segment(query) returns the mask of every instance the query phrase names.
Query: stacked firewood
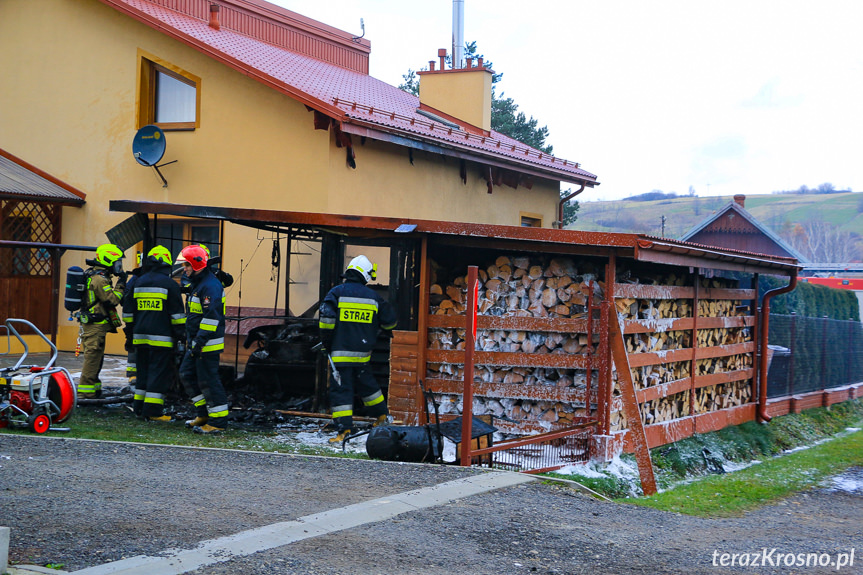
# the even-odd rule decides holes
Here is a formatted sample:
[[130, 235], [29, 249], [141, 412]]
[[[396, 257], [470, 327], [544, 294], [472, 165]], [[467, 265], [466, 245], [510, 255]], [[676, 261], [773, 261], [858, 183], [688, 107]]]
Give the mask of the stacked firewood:
[[687, 360], [665, 364], [649, 365], [631, 369], [635, 389], [638, 390], [662, 384], [689, 377], [691, 368], [691, 361]]
[[737, 354], [729, 356], [696, 360], [696, 375], [705, 375], [747, 369], [752, 367], [752, 354], [747, 353], [745, 354]]
[[[568, 425], [580, 418], [588, 415], [584, 405], [550, 400], [537, 400], [510, 398], [488, 398], [475, 396], [473, 403], [473, 416], [491, 414], [498, 418], [517, 423], [527, 422], [536, 423], [547, 429]], [[454, 414], [461, 415], [463, 407], [461, 395], [444, 394], [435, 396], [438, 403], [438, 411], [440, 415]]]
[[691, 301], [684, 299], [664, 299], [660, 300], [652, 299], [617, 298], [615, 304], [619, 315], [626, 319], [655, 320], [661, 319], [691, 317], [692, 313]]
[[[520, 330], [477, 330], [475, 350], [479, 351], [494, 352], [527, 353], [579, 354], [589, 352], [592, 348], [587, 334], [567, 334], [555, 332], [532, 332]], [[465, 331], [461, 329], [429, 329], [429, 349], [463, 350], [465, 346]], [[598, 337], [595, 333], [594, 338], [594, 346]]]
[[[586, 312], [587, 298], [590, 292], [590, 283], [596, 277], [590, 272], [579, 275], [573, 260], [566, 258], [554, 258], [543, 265], [541, 261], [532, 261], [526, 256], [499, 256], [493, 264], [479, 270], [478, 313], [484, 315], [507, 317], [562, 317], [571, 318], [582, 317]], [[440, 315], [459, 315], [465, 313], [467, 294], [467, 276], [458, 276], [448, 285], [432, 284], [430, 289], [432, 305], [430, 313]], [[600, 296], [602, 286], [600, 282], [594, 282], [594, 293]]]
[[612, 410], [610, 414], [609, 428], [611, 432], [623, 431], [629, 428], [628, 423], [624, 412], [621, 408], [620, 410]]
[[[474, 379], [478, 382], [492, 383], [523, 384], [527, 386], [533, 386], [537, 385], [560, 388], [573, 388], [580, 389], [586, 386], [586, 371], [582, 369], [532, 368], [517, 366], [497, 366], [475, 365], [474, 370]], [[463, 380], [464, 370], [463, 365], [444, 363], [428, 363], [429, 372], [428, 379]], [[592, 380], [596, 381], [596, 371], [592, 375]]]
[[[603, 283], [596, 281], [593, 268], [578, 269], [574, 260], [567, 258], [535, 258], [519, 255], [503, 255], [479, 270], [477, 309], [479, 315], [502, 317], [548, 318], [585, 318], [591, 289], [597, 301], [601, 298]], [[583, 369], [565, 369], [518, 366], [494, 366], [477, 364], [474, 369], [476, 382], [523, 385], [525, 392], [518, 398], [492, 398], [475, 395], [473, 408], [476, 415], [491, 414], [518, 422], [538, 423], [545, 427], [562, 427], [587, 414], [584, 401], [555, 401], [555, 389], [586, 390], [587, 371]], [[585, 354], [593, 352], [599, 340], [597, 333], [592, 338], [586, 333], [568, 333], [525, 330], [479, 329], [476, 338], [476, 351], [522, 354]], [[465, 315], [467, 298], [467, 275], [458, 275], [447, 281], [442, 270], [433, 264], [436, 273], [431, 286], [430, 313], [437, 315]], [[438, 350], [465, 350], [465, 328], [435, 328], [429, 330], [428, 348]], [[436, 380], [463, 380], [463, 365], [443, 363], [427, 363], [426, 385], [434, 392]], [[461, 395], [437, 394], [442, 413], [462, 413]], [[592, 400], [594, 404], [598, 380], [595, 368], [591, 376]]]
[[[656, 353], [693, 347], [691, 330], [668, 331], [672, 320], [694, 316], [692, 301], [685, 299], [652, 299], [618, 298], [615, 302], [619, 318], [637, 322], [651, 328], [651, 332], [627, 334], [623, 337], [628, 354]], [[749, 380], [700, 388], [695, 391], [693, 402], [697, 413], [736, 406], [751, 400], [751, 385]], [[663, 364], [649, 365], [632, 368], [633, 383], [636, 391], [691, 377], [692, 362], [687, 360]], [[645, 424], [658, 423], [690, 415], [690, 391], [686, 390], [667, 397], [657, 398], [641, 403], [639, 407]], [[750, 327], [732, 327], [728, 328], [698, 328], [695, 345], [699, 348], [737, 344], [753, 341]], [[752, 353], [744, 353], [728, 356], [696, 360], [694, 375], [698, 376], [752, 368]], [[732, 317], [746, 315], [748, 310], [735, 300], [699, 299], [697, 317]], [[685, 286], [685, 278], [672, 275], [666, 278], [627, 280], [644, 285], [669, 286]], [[732, 289], [737, 287], [735, 281], [722, 278], [700, 278], [699, 287]], [[627, 429], [626, 419], [621, 410], [611, 413], [611, 430]], [[615, 373], [615, 395], [620, 395]]]
[[739, 343], [744, 343], [752, 340], [750, 328], [726, 328], [704, 329], [698, 330], [697, 335], [697, 347], [710, 347], [720, 345], [727, 345]]
[[752, 386], [749, 380], [732, 382], [701, 388], [696, 390], [694, 402], [694, 409], [695, 413], [702, 413], [739, 406], [752, 401]]
[[628, 353], [659, 352], [657, 351], [691, 348], [691, 331], [685, 330], [680, 331], [660, 331], [644, 333], [628, 334], [624, 336], [626, 349]]
[[685, 391], [663, 398], [659, 398], [641, 403], [639, 407], [643, 423], [648, 425], [654, 423], [668, 421], [689, 415], [690, 407], [690, 390]]

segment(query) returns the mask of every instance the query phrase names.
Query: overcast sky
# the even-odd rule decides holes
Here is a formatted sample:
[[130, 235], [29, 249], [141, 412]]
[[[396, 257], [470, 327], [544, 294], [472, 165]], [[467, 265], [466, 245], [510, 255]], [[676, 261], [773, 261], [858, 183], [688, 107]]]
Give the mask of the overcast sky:
[[[495, 89], [514, 99], [519, 109], [548, 127], [555, 156], [582, 163], [582, 167], [597, 175], [601, 185], [582, 194], [581, 200], [617, 199], [656, 190], [686, 194], [691, 185], [699, 196], [766, 193], [831, 182], [836, 188], [863, 191], [863, 40], [863, 0], [585, 1], [465, 0], [464, 40], [477, 42], [480, 51], [503, 77]], [[370, 75], [396, 86], [409, 68], [420, 69], [436, 58], [437, 48], [452, 48], [452, 0], [275, 0], [277, 4], [340, 29], [360, 35], [360, 17], [365, 21], [365, 38], [371, 41]]]

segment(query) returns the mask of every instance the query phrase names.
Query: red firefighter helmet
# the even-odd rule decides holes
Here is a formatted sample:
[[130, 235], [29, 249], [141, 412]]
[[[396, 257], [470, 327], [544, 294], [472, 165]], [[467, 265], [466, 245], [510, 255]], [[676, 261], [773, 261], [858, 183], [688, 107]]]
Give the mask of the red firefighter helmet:
[[191, 265], [192, 269], [196, 272], [205, 268], [209, 259], [206, 251], [200, 245], [191, 245], [186, 247], [182, 250], [180, 255], [185, 261]]

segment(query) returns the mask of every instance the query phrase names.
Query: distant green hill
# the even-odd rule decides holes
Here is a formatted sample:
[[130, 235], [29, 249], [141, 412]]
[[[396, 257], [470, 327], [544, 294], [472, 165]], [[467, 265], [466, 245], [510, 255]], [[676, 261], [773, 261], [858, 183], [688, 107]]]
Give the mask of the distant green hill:
[[[567, 228], [577, 230], [640, 233], [658, 236], [662, 235], [662, 216], [665, 216], [665, 237], [678, 238], [731, 201], [732, 197], [687, 197], [650, 201], [633, 201], [629, 200], [586, 202], [581, 200], [577, 221]], [[863, 235], [863, 193], [846, 192], [833, 194], [783, 194], [747, 195], [744, 208], [763, 224], [779, 235], [784, 227], [817, 218], [837, 226], [841, 230]]]

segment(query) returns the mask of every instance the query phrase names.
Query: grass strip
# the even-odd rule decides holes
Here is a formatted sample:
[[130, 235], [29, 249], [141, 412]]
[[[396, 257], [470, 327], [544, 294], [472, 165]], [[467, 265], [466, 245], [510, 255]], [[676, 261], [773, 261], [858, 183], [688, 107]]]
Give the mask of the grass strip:
[[858, 430], [809, 448], [771, 459], [729, 474], [711, 476], [649, 497], [617, 499], [617, 501], [695, 516], [708, 517], [720, 517], [739, 516], [745, 512], [816, 486], [827, 477], [840, 473], [853, 466], [863, 466], [863, 431]]
[[[150, 423], [137, 418], [126, 407], [98, 407], [84, 406], [76, 409], [68, 421], [61, 423], [57, 427], [68, 427], [69, 431], [48, 431], [48, 436], [84, 439], [199, 447], [208, 447], [255, 451], [354, 458], [368, 458], [364, 453], [347, 452], [342, 454], [340, 444], [335, 448], [323, 445], [305, 445], [299, 442], [285, 441], [278, 431], [249, 430], [230, 426], [224, 434], [213, 436], [195, 434], [185, 428], [182, 420], [167, 423]], [[11, 426], [0, 430], [0, 436], [4, 433], [28, 435], [35, 435], [28, 430]]]

